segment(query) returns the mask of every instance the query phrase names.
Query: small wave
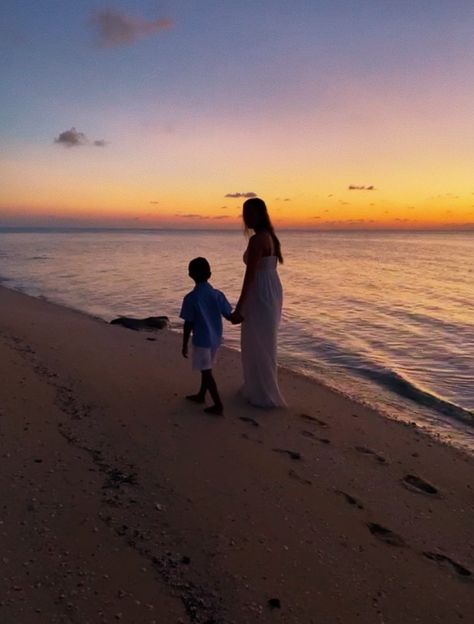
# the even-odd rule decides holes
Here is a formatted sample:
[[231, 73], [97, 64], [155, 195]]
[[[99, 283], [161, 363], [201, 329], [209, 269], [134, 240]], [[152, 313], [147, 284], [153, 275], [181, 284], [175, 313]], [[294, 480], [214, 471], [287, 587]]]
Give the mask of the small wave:
[[[328, 365], [334, 370], [347, 371], [353, 378], [362, 377], [376, 384], [379, 388], [383, 388], [398, 396], [411, 401], [421, 407], [427, 408], [433, 412], [469, 426], [474, 427], [474, 411], [459, 405], [439, 396], [435, 393], [419, 387], [413, 382], [394, 370], [379, 363], [369, 355], [365, 355], [355, 344], [352, 350], [345, 348], [336, 341], [324, 336], [317, 336], [316, 341], [311, 341], [311, 336], [303, 325], [291, 319], [293, 326], [297, 327], [299, 339], [295, 340], [294, 335], [285, 343], [286, 350], [300, 360], [307, 359], [309, 350], [311, 361], [320, 363], [324, 369]], [[308, 344], [312, 344], [312, 348], [308, 349]]]
[[[400, 310], [392, 310], [391, 315], [396, 316], [406, 321], [407, 319], [410, 323], [414, 323], [423, 328], [434, 327], [450, 333], [452, 332], [457, 333], [461, 330], [465, 329], [469, 331], [471, 330], [471, 324], [463, 324], [459, 322], [453, 323], [442, 318], [438, 318], [435, 316], [419, 312]], [[463, 303], [465, 306], [467, 302], [464, 299]]]
[[357, 373], [376, 382], [399, 395], [409, 399], [419, 404], [432, 409], [441, 414], [461, 421], [471, 426], [474, 426], [474, 412], [446, 400], [426, 390], [420, 388], [415, 384], [398, 373], [390, 369], [376, 369], [365, 367], [357, 367]]
[[36, 255], [38, 256], [34, 256], [27, 258], [30, 260], [47, 260], [51, 259], [51, 257], [46, 255]]

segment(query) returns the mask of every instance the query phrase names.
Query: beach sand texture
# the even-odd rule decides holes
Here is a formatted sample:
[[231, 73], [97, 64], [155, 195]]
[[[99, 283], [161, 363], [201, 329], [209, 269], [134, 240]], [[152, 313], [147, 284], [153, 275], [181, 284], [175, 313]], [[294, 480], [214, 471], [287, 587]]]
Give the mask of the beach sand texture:
[[2, 624], [56, 623], [214, 623], [394, 624], [471, 622], [474, 611], [474, 459], [423, 434], [418, 428], [392, 421], [308, 379], [282, 370], [281, 386], [291, 408], [268, 412], [247, 407], [237, 396], [240, 379], [239, 353], [223, 349], [215, 372], [227, 410], [224, 418], [208, 416], [182, 396], [198, 387], [198, 379], [180, 353], [180, 337], [166, 330], [151, 334], [130, 331], [38, 299], [0, 287], [0, 366], [1, 372], [0, 435], [1, 557], [0, 620]]

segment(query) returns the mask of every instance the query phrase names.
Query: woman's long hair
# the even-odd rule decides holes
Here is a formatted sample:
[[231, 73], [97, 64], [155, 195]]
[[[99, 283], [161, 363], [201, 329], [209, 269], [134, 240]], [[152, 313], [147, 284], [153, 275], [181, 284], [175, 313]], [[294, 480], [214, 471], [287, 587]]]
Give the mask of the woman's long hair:
[[[261, 231], [262, 230], [267, 232], [271, 235], [274, 245], [274, 252], [278, 259], [279, 263], [283, 263], [283, 259], [280, 242], [274, 230], [265, 202], [259, 198], [250, 198], [245, 201], [243, 205], [243, 219], [246, 231], [250, 228]], [[251, 214], [255, 219], [254, 223], [250, 222]]]

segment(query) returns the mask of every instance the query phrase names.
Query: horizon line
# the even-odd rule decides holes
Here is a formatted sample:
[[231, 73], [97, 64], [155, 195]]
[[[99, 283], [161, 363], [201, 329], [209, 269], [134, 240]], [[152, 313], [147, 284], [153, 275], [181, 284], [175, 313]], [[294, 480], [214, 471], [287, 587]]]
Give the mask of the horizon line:
[[[122, 226], [98, 226], [60, 225], [56, 226], [38, 225], [8, 225], [4, 226], [0, 225], [0, 232], [17, 231], [66, 231], [126, 231], [149, 232], [171, 231], [176, 232], [188, 232], [192, 231], [199, 232], [228, 232], [242, 233], [243, 231], [236, 228], [172, 227], [144, 227]], [[474, 227], [457, 227], [450, 227], [401, 228], [386, 227], [374, 228], [327, 228], [305, 227], [286, 227], [278, 228], [278, 231], [284, 231], [327, 232], [417, 232], [421, 233], [430, 232], [474, 232]]]

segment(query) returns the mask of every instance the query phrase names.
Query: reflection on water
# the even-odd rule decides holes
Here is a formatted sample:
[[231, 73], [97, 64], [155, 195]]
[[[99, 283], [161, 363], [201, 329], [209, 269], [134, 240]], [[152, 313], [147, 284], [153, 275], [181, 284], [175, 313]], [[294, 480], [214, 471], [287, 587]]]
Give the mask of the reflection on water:
[[[285, 260], [281, 273], [285, 291], [285, 305], [281, 336], [281, 360], [288, 366], [321, 378], [361, 398], [411, 419], [427, 419], [438, 431], [454, 420], [470, 422], [474, 405], [474, 233], [345, 233], [281, 232]], [[203, 255], [211, 262], [214, 285], [225, 291], [230, 301], [236, 302], [243, 272], [242, 255], [246, 240], [239, 233], [211, 232], [108, 232], [56, 232], [0, 233], [0, 273], [12, 286], [88, 312], [106, 319], [119, 315], [142, 316], [167, 314], [178, 327], [179, 305], [183, 296], [193, 286], [187, 275], [187, 263], [192, 256]], [[226, 334], [229, 345], [238, 346], [238, 329], [226, 325]]]

